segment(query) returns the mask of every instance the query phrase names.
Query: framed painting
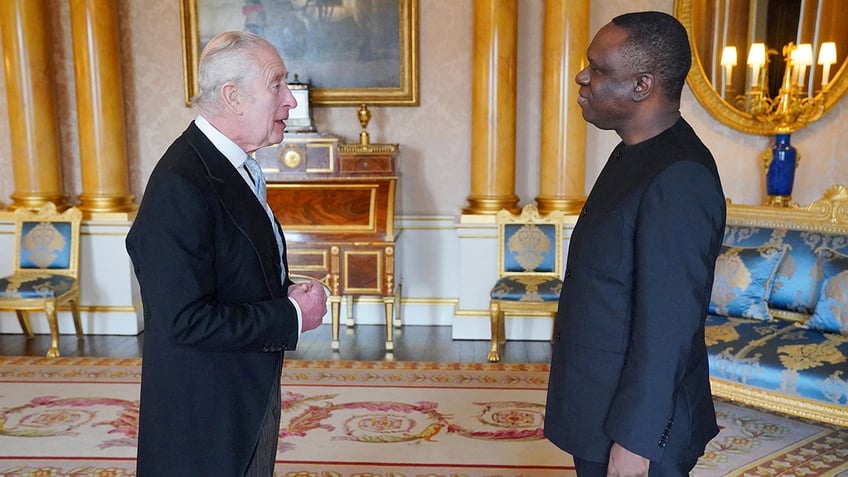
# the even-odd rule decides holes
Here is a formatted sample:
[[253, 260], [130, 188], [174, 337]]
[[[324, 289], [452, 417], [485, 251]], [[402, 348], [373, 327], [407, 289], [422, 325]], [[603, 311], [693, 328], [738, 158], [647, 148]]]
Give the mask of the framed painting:
[[418, 0], [181, 0], [186, 105], [190, 104], [198, 90], [196, 74], [200, 53], [207, 42], [217, 33], [229, 30], [247, 30], [259, 34], [275, 45], [285, 62], [290, 75], [289, 80], [307, 83], [310, 88], [311, 104], [325, 106], [362, 104], [408, 106], [418, 106]]

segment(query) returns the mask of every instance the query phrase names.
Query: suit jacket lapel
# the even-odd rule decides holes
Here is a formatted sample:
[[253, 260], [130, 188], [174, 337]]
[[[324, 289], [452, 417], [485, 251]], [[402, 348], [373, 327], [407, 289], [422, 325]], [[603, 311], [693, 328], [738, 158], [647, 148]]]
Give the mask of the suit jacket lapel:
[[[222, 206], [238, 228], [243, 232], [261, 261], [264, 255], [259, 250], [277, 249], [276, 240], [268, 224], [268, 218], [266, 212], [242, 177], [229, 161], [192, 122], [183, 134], [183, 138], [191, 144], [207, 171], [207, 179], [218, 197]], [[276, 264], [262, 262], [266, 281], [273, 296], [278, 295], [272, 291], [282, 289]]]

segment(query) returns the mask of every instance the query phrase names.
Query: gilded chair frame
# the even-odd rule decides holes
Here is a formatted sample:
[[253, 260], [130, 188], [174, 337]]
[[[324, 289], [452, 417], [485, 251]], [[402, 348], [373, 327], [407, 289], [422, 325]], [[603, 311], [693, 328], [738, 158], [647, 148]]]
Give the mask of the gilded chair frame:
[[[83, 212], [76, 208], [70, 208], [61, 213], [57, 212], [55, 204], [48, 202], [36, 210], [21, 207], [14, 212], [15, 230], [14, 270], [11, 276], [24, 282], [41, 278], [47, 275], [62, 275], [73, 278], [73, 283], [67, 291], [56, 296], [38, 297], [10, 297], [0, 296], [0, 310], [14, 310], [24, 334], [28, 340], [34, 337], [29, 315], [29, 311], [44, 311], [50, 328], [51, 344], [46, 357], [59, 357], [59, 331], [57, 313], [59, 307], [68, 304], [71, 310], [77, 337], [81, 339], [83, 335], [81, 323], [79, 303], [80, 298], [79, 277], [80, 230]], [[65, 268], [22, 268], [21, 257], [24, 225], [31, 222], [46, 223], [58, 223], [62, 222], [70, 224], [69, 266]]]
[[[498, 280], [507, 276], [529, 276], [562, 279], [563, 245], [563, 227], [567, 221], [567, 215], [564, 211], [554, 210], [542, 216], [535, 205], [529, 204], [523, 207], [520, 214], [516, 215], [507, 209], [500, 210], [495, 217], [498, 231], [498, 259], [497, 276]], [[507, 250], [506, 227], [511, 224], [528, 225], [539, 225], [548, 224], [553, 225], [555, 230], [553, 247], [554, 255], [554, 266], [552, 272], [506, 272], [505, 254]], [[550, 316], [555, 319], [559, 301], [526, 301], [502, 300], [491, 298], [490, 303], [491, 346], [487, 358], [489, 362], [496, 362], [500, 361], [499, 347], [506, 342], [505, 323], [506, 314], [535, 315]]]

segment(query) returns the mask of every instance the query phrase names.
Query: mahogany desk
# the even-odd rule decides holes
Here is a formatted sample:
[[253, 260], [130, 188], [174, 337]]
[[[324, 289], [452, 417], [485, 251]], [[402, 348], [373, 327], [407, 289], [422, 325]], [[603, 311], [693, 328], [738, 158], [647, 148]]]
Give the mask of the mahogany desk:
[[283, 143], [258, 150], [255, 155], [267, 178], [267, 198], [269, 205], [284, 229], [290, 273], [295, 278], [316, 278], [329, 288], [332, 319], [332, 349], [339, 349], [340, 306], [342, 297], [346, 298], [348, 314], [347, 326], [353, 327], [353, 296], [374, 296], [382, 298], [385, 310], [386, 334], [386, 350], [393, 351], [393, 327], [400, 327], [399, 309], [400, 285], [395, 283], [394, 272], [395, 247], [398, 236], [394, 224], [398, 144], [339, 144], [338, 137], [315, 133], [287, 134]]

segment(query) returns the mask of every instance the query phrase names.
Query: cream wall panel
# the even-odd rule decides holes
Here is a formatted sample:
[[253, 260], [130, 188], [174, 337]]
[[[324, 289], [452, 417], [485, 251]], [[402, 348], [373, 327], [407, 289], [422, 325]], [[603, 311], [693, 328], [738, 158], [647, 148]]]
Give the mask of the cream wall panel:
[[[402, 145], [400, 172], [405, 179], [399, 191], [398, 214], [417, 215], [459, 214], [470, 189], [470, 105], [472, 1], [420, 0], [420, 80], [421, 104], [417, 107], [375, 107], [369, 129], [373, 142], [396, 142]], [[134, 194], [140, 197], [149, 174], [164, 150], [195, 115], [184, 103], [179, 4], [176, 0], [119, 1], [121, 46], [125, 59], [123, 66], [131, 187]], [[538, 193], [539, 108], [542, 0], [521, 0], [519, 12], [519, 71], [516, 192], [523, 203], [531, 203]], [[682, 110], [716, 156], [727, 196], [739, 203], [760, 203], [764, 177], [760, 156], [772, 139], [735, 132], [711, 118], [686, 89]], [[843, 131], [848, 107], [845, 100], [814, 125], [792, 135], [802, 156], [793, 197], [802, 203], [814, 200], [833, 183], [848, 183], [848, 171], [842, 151], [848, 148], [848, 136]], [[66, 186], [72, 198], [81, 193], [72, 60], [67, 1], [49, 0], [55, 8], [51, 23], [57, 43], [54, 53]], [[671, 12], [674, 0], [594, 0], [591, 7], [590, 30], [592, 34], [616, 14], [632, 10], [652, 9]], [[315, 117], [319, 130], [340, 134], [349, 141], [355, 141], [360, 130], [353, 107], [316, 108]], [[0, 81], [0, 202], [8, 203], [13, 188], [4, 77]], [[588, 128], [586, 186], [589, 190], [617, 139], [615, 133]]]

